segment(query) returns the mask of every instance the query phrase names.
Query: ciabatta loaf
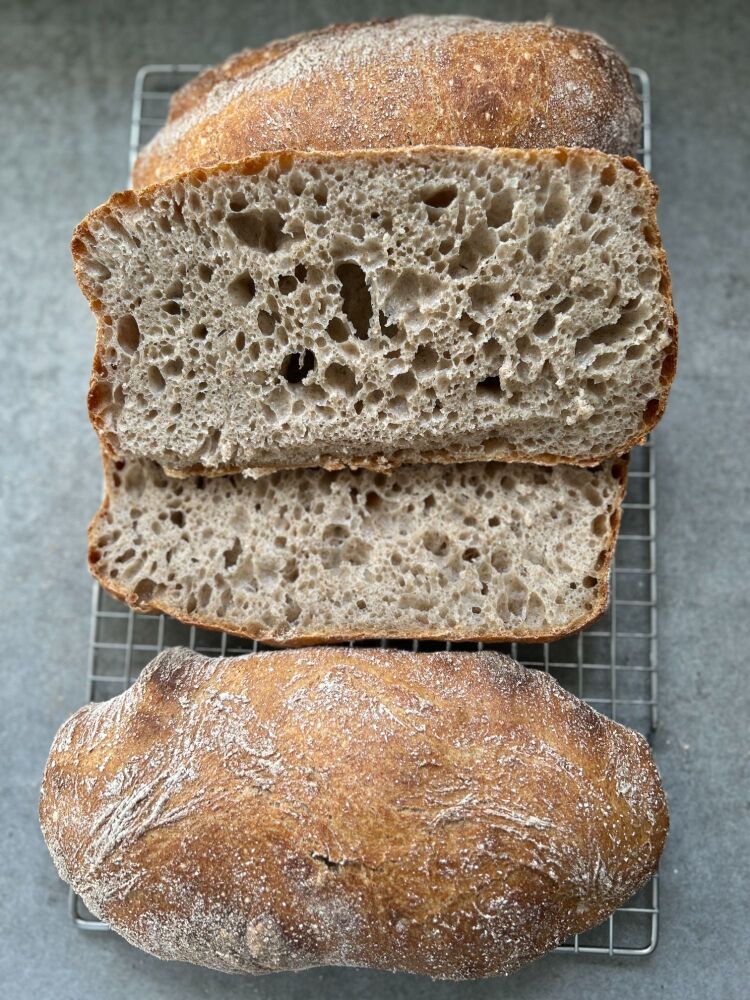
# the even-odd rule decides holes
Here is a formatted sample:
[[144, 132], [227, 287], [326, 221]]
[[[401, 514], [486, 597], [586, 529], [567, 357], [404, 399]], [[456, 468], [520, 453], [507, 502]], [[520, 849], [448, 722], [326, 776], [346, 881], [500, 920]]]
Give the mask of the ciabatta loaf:
[[596, 925], [634, 893], [655, 870], [669, 826], [666, 800], [646, 741], [565, 692], [549, 677], [496, 654], [416, 654], [394, 651], [321, 648], [213, 660], [180, 648], [159, 655], [130, 690], [105, 703], [87, 705], [57, 733], [44, 775], [40, 812], [45, 839], [59, 871], [94, 913], [129, 941], [160, 958], [187, 961], [228, 972], [263, 973], [322, 965], [362, 966], [463, 980], [512, 972], [574, 934]]
[[196, 167], [237, 160], [258, 152], [288, 149], [340, 150], [433, 144], [506, 147], [584, 146], [618, 154], [635, 154], [640, 145], [641, 111], [625, 61], [597, 35], [540, 23], [501, 23], [473, 18], [417, 16], [387, 21], [334, 26], [271, 43], [261, 49], [244, 51], [198, 76], [173, 97], [168, 123], [140, 155], [134, 169], [134, 185], [141, 187]]
[[674, 370], [676, 332], [669, 278], [655, 220], [656, 189], [638, 163], [587, 150], [495, 150], [452, 147], [370, 152], [272, 154], [189, 174], [143, 191], [115, 195], [79, 226], [73, 245], [78, 278], [98, 318], [97, 346], [89, 402], [93, 421], [111, 455], [155, 460], [173, 474], [247, 472], [306, 466], [391, 468], [402, 463], [491, 460], [594, 464], [626, 450], [646, 435], [663, 411]]
[[599, 469], [499, 464], [402, 467], [390, 476], [368, 472], [293, 470], [254, 480], [231, 477], [177, 480], [166, 476], [154, 462], [107, 462], [107, 497], [91, 526], [89, 560], [93, 574], [107, 590], [142, 610], [165, 612], [184, 621], [272, 643], [292, 645], [382, 637], [529, 641], [554, 638], [582, 627], [604, 610], [608, 589], [608, 569], [618, 528], [626, 462], [608, 463]]

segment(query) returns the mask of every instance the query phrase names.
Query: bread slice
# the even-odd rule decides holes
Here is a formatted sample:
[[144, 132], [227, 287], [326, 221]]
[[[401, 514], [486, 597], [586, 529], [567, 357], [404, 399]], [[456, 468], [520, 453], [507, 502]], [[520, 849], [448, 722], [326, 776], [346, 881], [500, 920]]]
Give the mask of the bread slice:
[[641, 106], [624, 59], [601, 38], [590, 33], [543, 23], [505, 23], [461, 16], [413, 16], [385, 21], [335, 25], [241, 52], [198, 75], [172, 97], [167, 123], [138, 156], [133, 172], [134, 187], [143, 187], [194, 168], [235, 161], [260, 152], [293, 148], [323, 151], [399, 147], [439, 143], [444, 145], [527, 148], [562, 146], [589, 147], [621, 155], [636, 155], [641, 139]]
[[293, 645], [372, 638], [426, 638], [446, 640], [533, 641], [552, 639], [581, 628], [603, 611], [607, 598], [609, 565], [619, 524], [627, 461], [610, 462], [596, 469], [494, 463], [403, 467], [390, 476], [366, 471], [289, 470], [256, 480], [239, 477], [173, 479], [152, 462], [106, 461], [106, 498], [90, 529], [89, 567], [104, 588], [143, 611], [163, 611], [183, 621], [275, 644]]
[[377, 469], [418, 462], [497, 460], [593, 464], [623, 452], [646, 435], [664, 408], [675, 364], [675, 324], [667, 271], [654, 216], [655, 188], [639, 164], [591, 151], [427, 148], [342, 154], [272, 154], [192, 174], [145, 191], [117, 194], [80, 224], [73, 243], [78, 278], [98, 318], [97, 348], [89, 400], [92, 419], [111, 455], [155, 460], [175, 475], [267, 472], [276, 468], [362, 466]]

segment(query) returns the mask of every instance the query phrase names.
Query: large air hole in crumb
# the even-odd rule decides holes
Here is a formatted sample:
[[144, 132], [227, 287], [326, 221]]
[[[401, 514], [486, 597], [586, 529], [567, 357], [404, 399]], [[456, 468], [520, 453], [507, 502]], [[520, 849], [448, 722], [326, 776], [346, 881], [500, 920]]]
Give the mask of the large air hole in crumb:
[[230, 299], [237, 305], [247, 305], [255, 297], [256, 291], [255, 282], [248, 272], [244, 271], [232, 280], [227, 288]]
[[290, 383], [295, 384], [300, 383], [305, 380], [310, 373], [314, 370], [316, 363], [315, 355], [311, 350], [305, 349], [303, 353], [293, 353], [284, 358], [281, 368], [281, 375]]
[[284, 295], [290, 294], [297, 288], [298, 284], [297, 279], [292, 275], [281, 275], [278, 280], [278, 288], [280, 293]]
[[340, 282], [344, 313], [349, 320], [359, 339], [367, 339], [370, 321], [373, 314], [372, 302], [364, 271], [355, 263], [351, 261], [344, 261], [336, 267], [336, 276]]
[[284, 221], [279, 213], [273, 209], [267, 209], [262, 211], [252, 211], [232, 216], [227, 219], [227, 225], [238, 240], [250, 248], [272, 253], [278, 250], [282, 240]]
[[128, 354], [133, 354], [138, 348], [140, 341], [140, 331], [136, 320], [132, 315], [128, 314], [117, 320], [117, 340], [120, 347]]

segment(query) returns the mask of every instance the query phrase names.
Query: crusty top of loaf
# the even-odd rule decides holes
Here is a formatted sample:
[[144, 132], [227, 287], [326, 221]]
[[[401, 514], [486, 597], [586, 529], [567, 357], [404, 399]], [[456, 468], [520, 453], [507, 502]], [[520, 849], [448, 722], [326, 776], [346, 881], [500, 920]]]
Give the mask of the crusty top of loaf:
[[415, 16], [402, 19], [340, 25], [274, 42], [258, 50], [245, 50], [199, 76], [174, 96], [167, 125], [142, 152], [133, 171], [134, 187], [146, 186], [191, 168], [240, 159], [256, 152], [284, 149], [338, 150], [428, 144], [522, 147], [584, 146], [618, 154], [633, 154], [639, 146], [641, 110], [624, 60], [597, 35], [535, 22], [508, 24], [466, 17]]
[[552, 678], [493, 653], [416, 654], [392, 650], [318, 648], [211, 660], [189, 650], [171, 649], [155, 659], [131, 690], [108, 702], [84, 707], [58, 732], [46, 770], [40, 810], [44, 836], [60, 871], [93, 910], [133, 943], [163, 958], [189, 960], [226, 971], [265, 972], [323, 964], [360, 965], [460, 979], [512, 971], [569, 935], [596, 924], [631, 895], [655, 868], [668, 829], [667, 803], [646, 741], [562, 690]]

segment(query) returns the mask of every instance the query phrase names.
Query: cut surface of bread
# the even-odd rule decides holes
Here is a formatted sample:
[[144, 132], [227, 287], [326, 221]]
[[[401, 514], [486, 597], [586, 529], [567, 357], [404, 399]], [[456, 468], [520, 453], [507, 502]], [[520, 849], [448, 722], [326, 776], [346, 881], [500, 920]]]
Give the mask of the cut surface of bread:
[[98, 317], [97, 347], [89, 399], [91, 417], [111, 455], [154, 459], [174, 475], [266, 472], [280, 467], [388, 467], [409, 463], [482, 459], [593, 464], [622, 452], [644, 437], [663, 411], [674, 368], [676, 330], [668, 275], [655, 220], [655, 187], [637, 163], [590, 151], [539, 151], [442, 148], [383, 152], [270, 155], [195, 174], [141, 192], [116, 195], [80, 225], [73, 246], [78, 278]]
[[460, 16], [415, 16], [378, 22], [335, 25], [241, 52], [200, 74], [173, 96], [167, 124], [138, 156], [133, 173], [134, 186], [142, 187], [196, 167], [238, 160], [259, 152], [286, 149], [337, 150], [410, 146], [438, 143], [447, 145], [532, 148], [556, 146], [585, 146], [612, 153], [634, 155], [641, 143], [641, 108], [625, 61], [603, 39], [590, 33], [541, 23], [505, 23]]
[[289, 470], [256, 480], [239, 477], [169, 479], [155, 462], [107, 460], [106, 498], [89, 531], [89, 561], [92, 572], [105, 589], [143, 611], [163, 611], [183, 621], [276, 644], [292, 645], [371, 638], [427, 638], [460, 640], [535, 641], [555, 638], [581, 628], [605, 609], [608, 591], [608, 570], [618, 528], [626, 475], [626, 460], [608, 463], [598, 469], [494, 463], [402, 467], [390, 476], [368, 471]]

